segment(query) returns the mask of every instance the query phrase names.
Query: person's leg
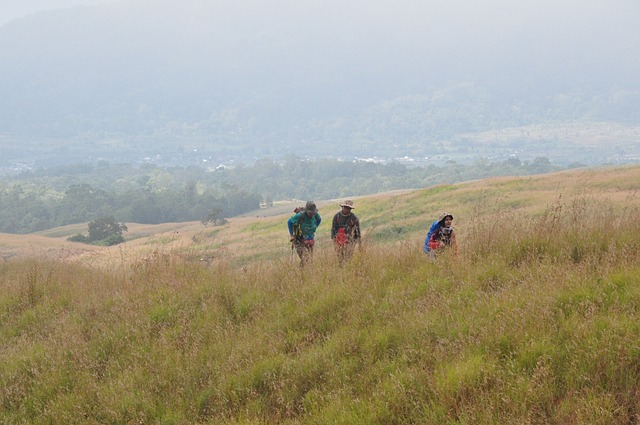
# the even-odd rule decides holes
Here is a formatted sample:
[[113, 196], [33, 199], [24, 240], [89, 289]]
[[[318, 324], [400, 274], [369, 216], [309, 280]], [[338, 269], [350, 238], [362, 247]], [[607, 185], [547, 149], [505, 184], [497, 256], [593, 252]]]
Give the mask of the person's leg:
[[354, 244], [352, 243], [347, 243], [344, 247], [344, 258], [345, 260], [349, 260], [351, 257], [353, 253], [354, 249]]
[[345, 253], [345, 247], [346, 246], [335, 243], [334, 246], [336, 254], [337, 259], [340, 264], [344, 261]]
[[306, 249], [304, 245], [301, 241], [296, 241], [295, 243], [296, 251], [300, 259], [300, 266], [304, 266], [306, 253]]
[[311, 263], [313, 259], [313, 251], [314, 245], [311, 244], [306, 246], [306, 259], [305, 263]]

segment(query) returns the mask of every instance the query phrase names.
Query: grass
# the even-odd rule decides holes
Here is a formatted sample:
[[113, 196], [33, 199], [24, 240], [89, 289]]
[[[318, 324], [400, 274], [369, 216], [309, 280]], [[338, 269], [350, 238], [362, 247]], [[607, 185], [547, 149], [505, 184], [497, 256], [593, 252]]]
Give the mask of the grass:
[[[384, 199], [364, 199], [358, 203], [363, 227], [374, 214], [406, 215], [410, 227], [426, 220], [418, 213], [425, 202], [431, 209], [453, 204], [460, 235], [460, 253], [457, 259], [447, 252], [432, 264], [420, 251], [423, 233], [413, 229], [403, 238], [375, 241], [372, 235], [346, 266], [340, 268], [330, 249], [318, 249], [312, 266], [302, 269], [284, 255], [268, 257], [273, 246], [229, 245], [230, 254], [207, 266], [158, 249], [157, 254], [132, 260], [130, 255], [112, 259], [112, 267], [100, 268], [52, 259], [19, 259], [0, 263], [0, 423], [320, 424], [475, 424], [479, 423], [566, 424], [625, 424], [638, 422], [640, 403], [640, 205], [634, 198], [582, 191], [547, 198], [545, 203], [512, 207], [513, 194], [499, 190], [459, 200], [458, 195], [474, 191], [462, 185], [433, 200], [420, 192], [391, 198], [385, 210]], [[269, 225], [250, 228], [242, 222], [245, 232], [270, 232]], [[226, 229], [215, 234], [216, 240], [230, 238]], [[393, 224], [380, 222], [378, 229], [391, 228]], [[603, 182], [607, 179], [598, 173], [593, 178]]]

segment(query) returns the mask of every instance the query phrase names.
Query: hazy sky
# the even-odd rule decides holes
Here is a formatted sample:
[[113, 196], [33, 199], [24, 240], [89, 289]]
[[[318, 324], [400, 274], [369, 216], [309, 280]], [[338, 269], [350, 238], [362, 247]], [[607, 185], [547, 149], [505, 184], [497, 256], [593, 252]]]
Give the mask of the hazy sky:
[[[282, 25], [292, 29], [291, 23], [298, 21], [311, 25], [308, 29], [321, 29], [324, 23], [329, 30], [343, 30], [355, 39], [350, 43], [358, 43], [358, 37], [366, 37], [375, 42], [382, 38], [410, 40], [412, 44], [423, 44], [437, 49], [437, 45], [481, 49], [498, 44], [505, 45], [511, 42], [521, 49], [562, 49], [574, 44], [583, 45], [588, 42], [594, 50], [602, 50], [602, 43], [617, 42], [605, 48], [618, 50], [621, 42], [627, 45], [640, 43], [640, 26], [635, 21], [640, 15], [640, 1], [636, 0], [374, 0], [0, 0], [0, 25], [34, 12], [83, 5], [94, 5], [104, 3], [120, 3], [124, 9], [131, 7], [131, 17], [138, 19], [161, 15], [172, 17], [184, 24], [207, 17], [234, 16], [245, 22], [273, 24], [273, 30]], [[304, 32], [302, 25], [298, 30]]]
[[[405, 96], [426, 95], [471, 82], [505, 104], [520, 104], [535, 98], [553, 98], [566, 95], [591, 97], [595, 95], [636, 92], [640, 86], [640, 0], [0, 0], [0, 64], [0, 119], [16, 128], [24, 127], [16, 120], [20, 117], [30, 123], [46, 116], [55, 123], [93, 112], [95, 116], [132, 115], [125, 111], [152, 110], [165, 117], [189, 116], [196, 121], [240, 107], [269, 123], [285, 109], [310, 120], [332, 113], [345, 115]], [[37, 10], [67, 9], [14, 20]]]
[[[36, 11], [113, 2], [113, 7], [96, 12], [110, 23], [96, 38], [114, 39], [121, 26], [129, 30], [125, 39], [140, 43], [144, 35], [157, 44], [166, 55], [211, 52], [218, 46], [234, 49], [233, 56], [251, 58], [253, 65], [259, 57], [272, 63], [311, 60], [310, 66], [342, 66], [351, 63], [357, 68], [391, 63], [420, 73], [435, 67], [456, 72], [455, 79], [479, 73], [495, 74], [496, 69], [515, 66], [514, 71], [534, 72], [535, 68], [566, 69], [571, 73], [587, 68], [604, 76], [612, 72], [636, 73], [640, 62], [640, 26], [636, 21], [640, 14], [640, 0], [229, 0], [0, 0], [0, 24]], [[101, 27], [99, 19], [79, 15], [75, 27]], [[28, 38], [42, 37], [42, 45], [57, 34], [45, 34], [40, 35], [32, 31]], [[88, 42], [96, 41], [88, 31], [80, 37], [89, 37]]]
[[0, 26], [15, 19], [19, 18], [38, 11], [70, 7], [80, 5], [96, 5], [96, 4], [112, 2], [114, 0], [0, 0]]

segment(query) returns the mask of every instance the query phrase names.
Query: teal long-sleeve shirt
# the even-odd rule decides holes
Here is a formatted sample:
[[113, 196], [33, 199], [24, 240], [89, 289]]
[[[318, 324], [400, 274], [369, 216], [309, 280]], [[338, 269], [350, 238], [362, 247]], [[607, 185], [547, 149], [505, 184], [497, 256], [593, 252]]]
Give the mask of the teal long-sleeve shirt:
[[313, 239], [316, 230], [322, 221], [320, 215], [316, 212], [314, 215], [310, 216], [303, 211], [294, 215], [288, 220], [288, 224], [289, 234], [293, 236], [293, 226], [300, 225], [302, 236], [306, 239]]

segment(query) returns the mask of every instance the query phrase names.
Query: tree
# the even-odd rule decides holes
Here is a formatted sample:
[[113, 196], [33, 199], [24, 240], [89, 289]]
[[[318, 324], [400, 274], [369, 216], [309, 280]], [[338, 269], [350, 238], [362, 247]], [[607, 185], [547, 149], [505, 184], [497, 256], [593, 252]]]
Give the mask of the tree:
[[227, 220], [222, 216], [222, 208], [215, 208], [210, 211], [207, 217], [200, 221], [207, 227], [210, 225], [216, 226], [220, 226], [226, 224]]
[[98, 217], [104, 216], [111, 213], [114, 202], [113, 198], [111, 194], [103, 190], [95, 188], [88, 184], [83, 183], [70, 186], [64, 193], [64, 195], [59, 204], [56, 213], [57, 222], [61, 225], [86, 221]]
[[548, 158], [544, 157], [536, 157], [530, 165], [528, 170], [533, 173], [546, 173], [552, 171], [553, 167]]
[[128, 230], [126, 225], [123, 223], [117, 223], [113, 216], [108, 216], [97, 219], [88, 223], [88, 228], [89, 234], [87, 240], [91, 243], [102, 241], [106, 245], [113, 245], [124, 242], [124, 238], [121, 234]]

